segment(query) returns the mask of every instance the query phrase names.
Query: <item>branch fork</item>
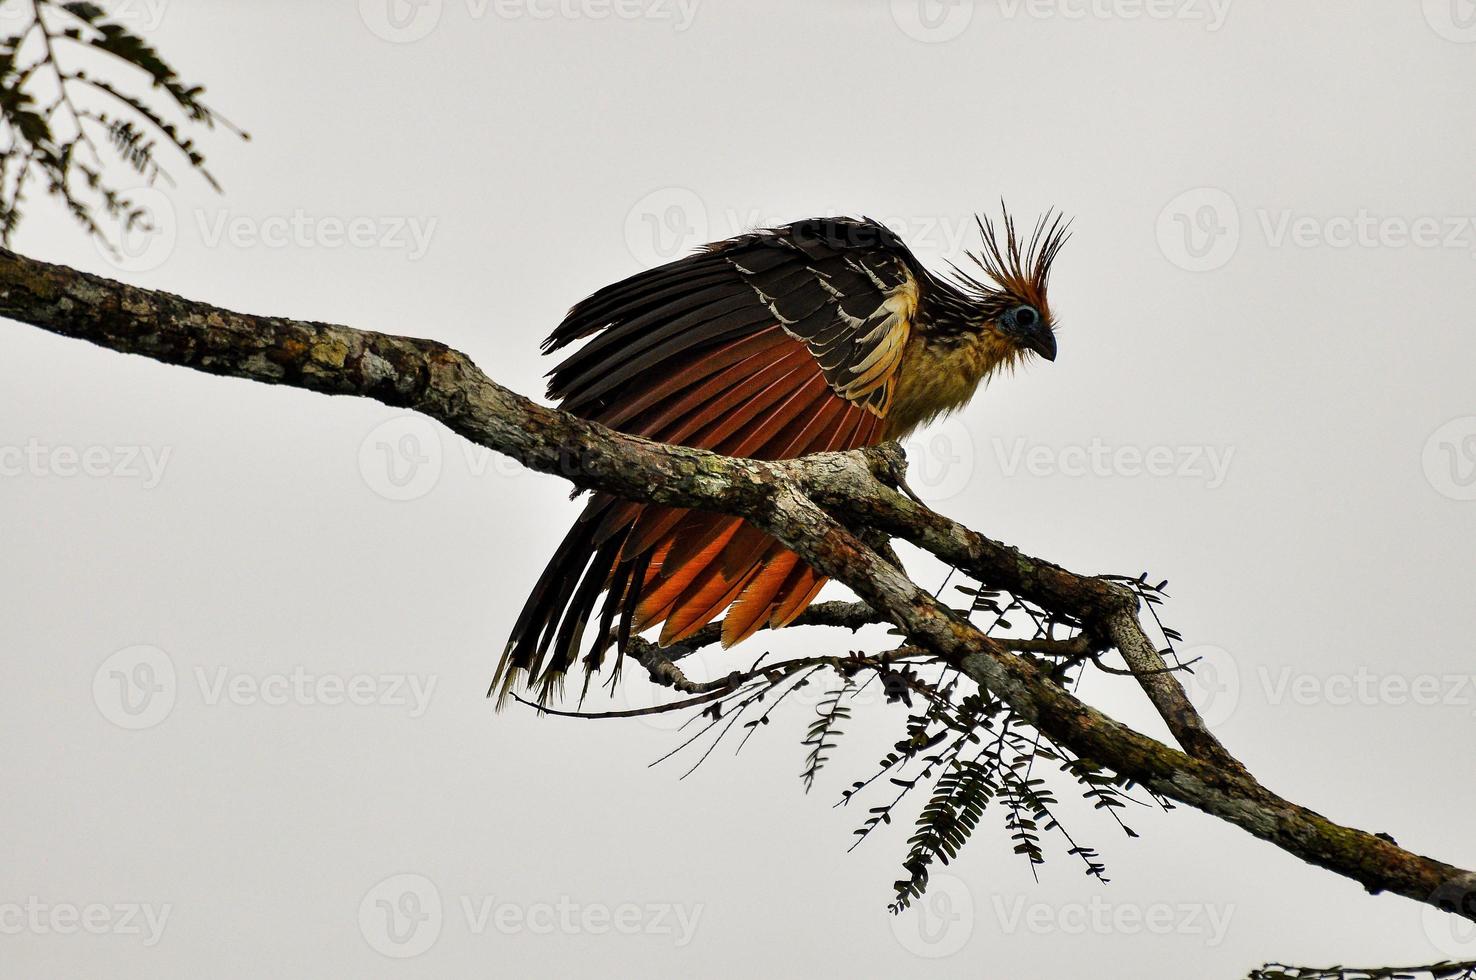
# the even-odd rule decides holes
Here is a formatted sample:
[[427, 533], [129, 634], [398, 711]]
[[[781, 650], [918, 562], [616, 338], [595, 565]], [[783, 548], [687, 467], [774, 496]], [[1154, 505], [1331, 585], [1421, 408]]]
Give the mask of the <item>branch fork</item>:
[[[420, 412], [481, 446], [509, 455], [531, 469], [564, 477], [580, 489], [607, 491], [632, 499], [741, 516], [787, 545], [816, 569], [848, 586], [865, 605], [844, 610], [823, 603], [806, 614], [854, 628], [876, 619], [895, 625], [909, 644], [953, 666], [1009, 704], [1014, 714], [1065, 748], [1159, 794], [1234, 824], [1302, 860], [1350, 878], [1372, 891], [1390, 891], [1476, 921], [1476, 901], [1449, 902], [1449, 894], [1476, 895], [1476, 873], [1401, 848], [1388, 839], [1340, 825], [1265, 788], [1211, 734], [1141, 626], [1134, 591], [1106, 578], [1079, 575], [987, 537], [931, 510], [892, 486], [905, 487], [905, 461], [895, 445], [774, 462], [728, 458], [689, 448], [653, 443], [541, 406], [493, 382], [464, 355], [436, 342], [288, 318], [240, 314], [162, 292], [134, 287], [0, 250], [0, 315], [53, 333], [213, 374], [370, 399]], [[975, 578], [1080, 624], [1087, 653], [1108, 645], [1118, 650], [1184, 751], [1139, 733], [1074, 697], [1025, 655], [1038, 652], [990, 637], [910, 580], [880, 542], [892, 537], [906, 540]], [[654, 670], [677, 683], [676, 661], [698, 645], [664, 651]], [[697, 692], [690, 704], [715, 695]]]

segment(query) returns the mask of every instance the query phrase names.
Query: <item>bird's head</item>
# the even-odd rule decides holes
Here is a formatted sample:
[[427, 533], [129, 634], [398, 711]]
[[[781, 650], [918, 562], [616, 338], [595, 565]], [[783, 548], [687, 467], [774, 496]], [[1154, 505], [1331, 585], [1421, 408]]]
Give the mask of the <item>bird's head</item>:
[[1048, 213], [1038, 221], [1027, 239], [1022, 242], [1013, 220], [1006, 211], [999, 226], [982, 214], [976, 218], [983, 242], [981, 250], [966, 254], [978, 273], [954, 266], [956, 284], [967, 296], [972, 310], [966, 321], [970, 329], [980, 334], [983, 341], [1007, 365], [1032, 352], [1053, 362], [1057, 352], [1054, 321], [1048, 304], [1047, 289], [1052, 264], [1069, 235], [1069, 226], [1059, 214]]

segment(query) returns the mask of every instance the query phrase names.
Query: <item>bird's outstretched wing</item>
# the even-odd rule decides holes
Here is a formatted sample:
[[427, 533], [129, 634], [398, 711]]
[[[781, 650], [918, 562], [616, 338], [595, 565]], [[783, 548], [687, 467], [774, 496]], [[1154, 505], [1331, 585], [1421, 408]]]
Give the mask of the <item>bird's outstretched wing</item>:
[[[544, 344], [549, 351], [589, 339], [550, 373], [549, 393], [563, 408], [625, 432], [734, 456], [776, 459], [878, 443], [920, 302], [923, 279], [915, 260], [896, 236], [878, 223], [840, 219], [813, 219], [777, 229], [744, 235], [607, 287], [577, 305]], [[684, 639], [726, 610], [723, 643], [734, 643], [765, 625], [787, 624], [811, 602], [826, 581], [773, 539], [737, 519], [626, 501], [601, 493], [593, 498], [556, 552], [518, 619], [493, 684], [505, 693], [525, 674], [547, 700], [573, 664], [601, 592], [607, 594], [585, 666], [597, 671], [612, 637], [622, 651], [630, 634], [662, 622], [662, 643]]]

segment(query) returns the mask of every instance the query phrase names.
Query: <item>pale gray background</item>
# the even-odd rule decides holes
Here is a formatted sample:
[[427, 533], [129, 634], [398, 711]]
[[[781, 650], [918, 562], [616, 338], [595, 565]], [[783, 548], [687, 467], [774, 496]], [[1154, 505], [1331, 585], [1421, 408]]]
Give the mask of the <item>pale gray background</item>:
[[[237, 308], [434, 337], [465, 350], [502, 383], [540, 394], [539, 341], [572, 302], [603, 283], [749, 224], [826, 212], [887, 218], [935, 264], [973, 242], [965, 221], [1003, 196], [1025, 216], [1055, 204], [1077, 219], [1054, 284], [1062, 356], [999, 381], [957, 419], [913, 445], [919, 484], [944, 510], [996, 536], [1085, 571], [1151, 572], [1172, 579], [1167, 618], [1216, 669], [1195, 691], [1224, 740], [1271, 786], [1314, 808], [1458, 864], [1473, 866], [1476, 460], [1473, 64], [1476, 30], [1468, 0], [1363, 4], [1107, 0], [1003, 5], [700, 1], [694, 13], [598, 19], [600, 0], [537, 7], [430, 2], [393, 28], [383, 2], [133, 3], [115, 4], [255, 139], [208, 138], [224, 197], [187, 178], [155, 207], [161, 230], [115, 265], [56, 212], [37, 207], [16, 244], [28, 254]], [[524, 474], [381, 406], [197, 375], [7, 324], [0, 331], [0, 447], [43, 447], [0, 480], [5, 609], [0, 724], [0, 904], [171, 906], [163, 937], [0, 931], [4, 976], [776, 976], [1237, 977], [1263, 960], [1417, 963], [1476, 951], [1472, 932], [1319, 870], [1195, 811], [1133, 813], [1136, 841], [1075, 805], [1071, 830], [1109, 861], [1112, 885], [1086, 880], [1056, 842], [1037, 885], [993, 818], [921, 912], [895, 921], [885, 909], [909, 832], [903, 824], [845, 855], [859, 812], [829, 806], [900, 732], [890, 708], [858, 710], [853, 739], [809, 798], [796, 780], [809, 708], [799, 703], [735, 759], [726, 748], [692, 779], [646, 764], [676, 743], [664, 724], [561, 721], [494, 711], [482, 695], [504, 636], [540, 565], [575, 511], [558, 480]], [[407, 675], [436, 683], [428, 707], [210, 702], [209, 680], [226, 677]], [[563, 898], [585, 910], [675, 903], [700, 916], [688, 943], [648, 917], [640, 934], [476, 928], [461, 909], [490, 898], [510, 916]], [[176, 679], [147, 728], [125, 731], [113, 686], [142, 644]], [[439, 926], [382, 956], [374, 903], [406, 882], [443, 902]], [[1232, 453], [1227, 470], [1153, 476], [1124, 455], [1083, 474], [1072, 465], [1091, 446]], [[89, 446], [169, 454], [162, 478], [56, 474]], [[335, 222], [408, 219], [431, 229], [430, 240], [335, 246]], [[1098, 674], [1082, 690], [1104, 708], [1159, 733], [1133, 688]], [[1373, 220], [1438, 219], [1439, 240], [1414, 242], [1388, 222], [1349, 244], [1341, 233], [1363, 211]], [[397, 488], [381, 447], [427, 460]], [[307, 229], [294, 244], [259, 239], [300, 209]], [[782, 645], [843, 650], [850, 640], [813, 633]], [[765, 638], [707, 665], [722, 671], [775, 642]], [[1400, 684], [1438, 692], [1416, 705]]]

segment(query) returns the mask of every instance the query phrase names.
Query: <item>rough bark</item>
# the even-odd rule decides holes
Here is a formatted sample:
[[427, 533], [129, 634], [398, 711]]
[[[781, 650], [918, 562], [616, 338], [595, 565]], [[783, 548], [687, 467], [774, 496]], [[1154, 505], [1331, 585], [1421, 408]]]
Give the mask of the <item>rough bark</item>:
[[[123, 352], [213, 373], [332, 394], [359, 396], [426, 414], [463, 437], [578, 485], [637, 499], [738, 515], [769, 532], [817, 568], [849, 586], [872, 610], [900, 628], [913, 644], [926, 648], [1009, 702], [1015, 713], [1063, 746], [1167, 796], [1234, 824], [1306, 861], [1349, 877], [1374, 892], [1388, 890], [1476, 920], [1476, 874], [1402, 849], [1384, 837], [1342, 826], [1265, 788], [1209, 733], [1141, 628], [1133, 594], [1116, 582], [1075, 573], [1002, 544], [927, 509], [887, 486], [905, 465], [894, 448], [771, 462], [728, 458], [624, 435], [535, 403], [494, 383], [464, 355], [436, 342], [299, 320], [235, 313], [162, 292], [140, 289], [0, 250], [0, 316]], [[1078, 620], [1095, 641], [1115, 646], [1137, 674], [1184, 752], [1123, 726], [1049, 681], [1036, 667], [939, 603], [865, 542], [868, 529], [903, 537], [986, 583]]]

